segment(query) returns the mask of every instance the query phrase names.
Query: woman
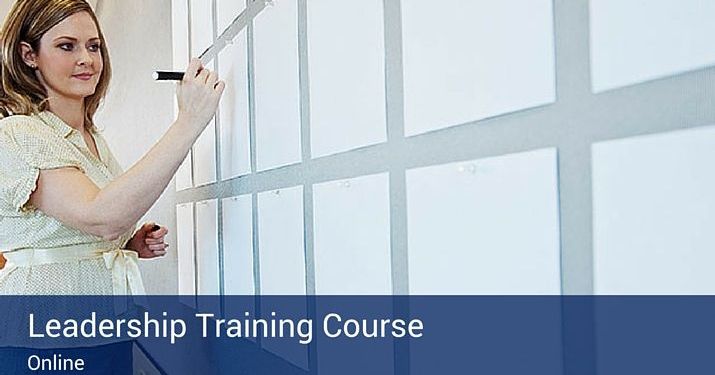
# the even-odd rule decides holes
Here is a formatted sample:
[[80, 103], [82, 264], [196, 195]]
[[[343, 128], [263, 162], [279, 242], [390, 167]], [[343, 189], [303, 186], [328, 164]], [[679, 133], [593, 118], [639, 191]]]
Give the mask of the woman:
[[5, 22], [0, 35], [0, 153], [0, 246], [8, 263], [0, 273], [0, 294], [143, 294], [144, 290], [137, 266], [136, 258], [151, 258], [164, 255], [166, 228], [147, 223], [134, 232], [135, 224], [158, 199], [197, 138], [213, 116], [225, 86], [214, 73], [202, 68], [200, 60], [192, 59], [183, 81], [177, 87], [179, 114], [169, 129], [144, 157], [126, 172], [122, 171], [94, 124], [93, 117], [106, 92], [111, 74], [110, 62], [104, 38], [94, 13], [85, 0], [17, 0]]

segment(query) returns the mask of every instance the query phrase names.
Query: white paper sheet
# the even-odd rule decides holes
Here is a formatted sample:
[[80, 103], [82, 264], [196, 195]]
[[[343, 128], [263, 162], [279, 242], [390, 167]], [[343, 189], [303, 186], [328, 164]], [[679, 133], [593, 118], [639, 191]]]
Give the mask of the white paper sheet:
[[173, 65], [174, 69], [180, 70], [182, 71], [186, 69], [189, 59], [189, 13], [187, 0], [172, 0], [172, 21]]
[[198, 268], [198, 294], [203, 295], [215, 295], [219, 294], [219, 264], [218, 241], [217, 212], [217, 201], [214, 199], [210, 200], [202, 201], [196, 203], [196, 241], [197, 247], [196, 252], [196, 256]]
[[301, 295], [306, 293], [303, 224], [303, 207], [302, 186], [259, 193], [258, 198], [259, 236], [260, 276], [261, 294], [272, 295]]
[[176, 190], [178, 191], [190, 188], [193, 186], [192, 181], [191, 152], [189, 152], [184, 160], [177, 170], [175, 177]]
[[247, 54], [247, 45], [246, 32], [238, 35], [233, 44], [227, 47], [219, 55], [219, 73], [222, 79], [226, 81], [227, 85], [219, 107], [219, 116], [221, 132], [221, 161], [222, 179], [228, 179], [250, 173], [250, 144], [249, 121]]
[[[221, 153], [221, 178], [224, 180], [250, 173], [250, 149], [248, 87], [248, 74], [247, 35], [245, 30], [234, 39], [233, 44], [227, 46], [218, 56], [218, 69], [221, 79], [227, 83], [219, 108], [219, 114]], [[230, 24], [245, 8], [245, 2], [240, 0], [217, 0], [217, 34], [223, 32]]]
[[411, 0], [402, 2], [404, 83], [405, 135], [412, 135], [541, 105], [555, 101], [553, 9], [552, 0], [445, 0], [438, 3], [430, 0]]
[[[215, 124], [213, 120], [199, 137], [193, 147], [193, 182], [195, 186], [216, 182]], [[190, 0], [191, 26], [191, 53], [192, 57], [196, 57], [200, 54], [213, 43], [213, 31], [212, 8], [211, 2], [203, 0]], [[211, 69], [214, 67], [210, 66], [207, 68]]]
[[177, 223], [176, 234], [177, 238], [178, 276], [178, 293], [181, 295], [190, 295], [191, 299], [185, 299], [185, 301], [189, 301], [188, 305], [194, 306], [193, 296], [196, 294], [195, 283], [194, 242], [194, 207], [192, 203], [181, 204], [176, 206], [176, 217]]
[[[189, 19], [188, 0], [172, 0], [172, 29], [173, 51], [173, 69], [182, 71], [186, 69], [189, 59]], [[190, 151], [185, 160], [180, 166], [176, 173], [176, 178], [175, 182], [177, 191], [193, 187], [191, 171], [191, 155]], [[178, 107], [174, 97], [174, 116], [178, 116]]]
[[193, 166], [193, 181], [196, 186], [205, 185], [211, 183], [216, 182], [216, 166], [215, 121], [212, 120], [195, 142], [192, 150]]
[[593, 92], [598, 92], [668, 76], [708, 66], [715, 64], [715, 51], [712, 47], [712, 35], [715, 35], [715, 25], [712, 21], [715, 14], [715, 2], [704, 0], [592, 0], [588, 3], [590, 7], [591, 65]]
[[410, 294], [560, 294], [560, 244], [557, 154], [554, 148], [437, 166], [407, 170], [409, 286]]
[[255, 295], [254, 280], [254, 272], [253, 249], [252, 202], [250, 194], [241, 196], [223, 199], [223, 226], [224, 282], [224, 294], [229, 295]]
[[[301, 186], [291, 188], [265, 192], [258, 194], [258, 223], [260, 279], [260, 291], [262, 295], [305, 295], [306, 289], [303, 214], [303, 191]], [[300, 367], [307, 368], [308, 362], [307, 346], [303, 347], [281, 345], [275, 341], [268, 340], [261, 343], [264, 348]], [[272, 301], [277, 303], [281, 301], [270, 300], [261, 303], [263, 314], [267, 319], [272, 311], [286, 311], [285, 307], [269, 305]], [[299, 316], [307, 316], [307, 308], [303, 311], [290, 311]], [[290, 308], [295, 309], [295, 303]]]
[[197, 57], [213, 43], [213, 30], [212, 7], [211, 1], [201, 0], [190, 0], [191, 40], [191, 57]]
[[715, 158], [715, 127], [710, 127], [602, 142], [593, 145], [593, 227], [594, 249], [594, 286], [596, 294], [715, 294], [714, 254], [713, 247], [715, 243], [715, 176], [712, 163]]
[[318, 157], [386, 141], [385, 62], [383, 4], [382, 0], [312, 0], [307, 3], [308, 13], [308, 53], [309, 57], [311, 137], [312, 157]]
[[314, 186], [314, 199], [315, 285], [317, 294], [354, 295], [352, 294], [388, 295], [392, 293], [391, 275], [389, 193], [389, 175], [385, 173], [346, 180], [322, 183]]
[[256, 139], [257, 170], [265, 170], [301, 161], [300, 134], [300, 110], [297, 20], [297, 1], [277, 1], [274, 6], [266, 9], [256, 17], [254, 39], [255, 71]]

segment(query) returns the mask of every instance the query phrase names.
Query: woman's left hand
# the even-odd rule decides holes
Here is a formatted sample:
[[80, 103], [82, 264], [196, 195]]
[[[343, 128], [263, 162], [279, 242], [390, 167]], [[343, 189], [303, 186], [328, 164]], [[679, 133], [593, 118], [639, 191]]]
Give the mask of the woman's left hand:
[[167, 228], [155, 224], [155, 223], [150, 222], [142, 225], [128, 242], [126, 248], [137, 251], [139, 258], [148, 259], [163, 256], [166, 254], [166, 249], [169, 245], [164, 242], [165, 235], [169, 232]]

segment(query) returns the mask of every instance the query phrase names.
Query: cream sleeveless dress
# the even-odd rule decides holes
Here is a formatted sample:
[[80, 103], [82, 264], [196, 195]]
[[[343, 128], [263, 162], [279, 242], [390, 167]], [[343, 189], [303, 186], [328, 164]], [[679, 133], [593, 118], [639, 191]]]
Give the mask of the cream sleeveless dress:
[[137, 252], [122, 248], [132, 236], [134, 229], [128, 231], [115, 241], [106, 241], [101, 238], [70, 227], [34, 208], [27, 202], [35, 187], [40, 170], [71, 167], [81, 170], [101, 189], [123, 172], [100, 133], [92, 132], [99, 154], [99, 159], [90, 152], [81, 134], [50, 112], [46, 111], [32, 116], [11, 116], [0, 120], [0, 250], [7, 259], [7, 265], [0, 272], [0, 294], [43, 295], [138, 295], [145, 294], [137, 262]]

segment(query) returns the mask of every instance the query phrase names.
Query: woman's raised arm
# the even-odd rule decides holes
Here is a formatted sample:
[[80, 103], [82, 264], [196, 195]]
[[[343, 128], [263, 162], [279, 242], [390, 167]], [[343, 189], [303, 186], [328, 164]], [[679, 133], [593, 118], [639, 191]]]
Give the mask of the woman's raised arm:
[[46, 214], [59, 220], [67, 225], [108, 240], [115, 239], [128, 230], [144, 215], [160, 196], [185, 158], [193, 144], [214, 115], [225, 86], [224, 82], [219, 82], [216, 73], [201, 68], [199, 59], [193, 59], [189, 65], [184, 79], [177, 88], [179, 111], [177, 119], [157, 143], [133, 167], [100, 190], [84, 173], [74, 168], [64, 168], [40, 171], [36, 189], [30, 197], [30, 204]]

